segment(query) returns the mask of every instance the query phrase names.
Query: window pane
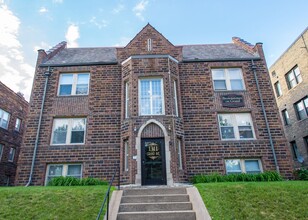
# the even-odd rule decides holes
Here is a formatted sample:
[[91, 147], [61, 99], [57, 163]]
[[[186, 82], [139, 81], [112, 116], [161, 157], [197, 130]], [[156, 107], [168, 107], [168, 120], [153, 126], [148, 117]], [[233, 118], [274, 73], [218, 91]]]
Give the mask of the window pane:
[[54, 122], [53, 139], [52, 143], [55, 144], [65, 144], [66, 142], [67, 130], [68, 124], [68, 120], [66, 119], [55, 119]]
[[227, 114], [220, 114], [219, 117], [219, 122], [220, 126], [233, 126], [233, 124], [231, 120], [231, 115]]
[[144, 80], [140, 80], [140, 111], [141, 115], [160, 114], [164, 113], [163, 112], [163, 104], [162, 99], [163, 101], [162, 95], [161, 84], [161, 80], [159, 79], [152, 79], [150, 80], [146, 79], [142, 79]]
[[297, 79], [297, 83], [303, 82], [302, 81], [302, 76], [301, 75], [298, 67], [297, 66], [294, 70], [295, 75]]
[[161, 84], [161, 80], [157, 79], [159, 80], [152, 80], [152, 105], [153, 109], [152, 110], [152, 114], [162, 114], [162, 103]]
[[298, 103], [297, 102], [296, 106], [298, 114], [300, 120], [306, 118], [307, 116], [305, 110], [303, 101], [302, 101]]
[[283, 110], [282, 112], [285, 125], [289, 125], [290, 124], [290, 120], [287, 110]]
[[243, 90], [244, 88], [243, 89], [243, 84], [241, 79], [237, 80], [232, 80], [230, 81], [231, 85], [231, 90]]
[[59, 95], [71, 95], [72, 90], [73, 78], [73, 74], [61, 74], [60, 77], [60, 84]]
[[71, 95], [72, 89], [72, 85], [60, 85], [60, 88], [59, 95]]
[[221, 131], [222, 139], [234, 139], [235, 137], [234, 132], [234, 128], [232, 127], [221, 127]]
[[78, 77], [76, 89], [76, 94], [88, 94], [88, 88], [89, 78], [89, 74], [78, 74]]
[[239, 133], [240, 139], [253, 138], [253, 133], [251, 127], [252, 126], [239, 126]]
[[63, 166], [61, 165], [50, 165], [49, 167], [49, 171], [48, 175], [51, 176], [62, 176], [62, 174]]
[[221, 79], [225, 80], [225, 78], [224, 69], [212, 69], [213, 79], [214, 80]]
[[296, 81], [295, 80], [293, 71], [292, 70], [289, 74], [288, 72], [287, 78], [289, 83], [289, 87], [292, 88], [296, 85]]
[[67, 177], [68, 176], [72, 176], [76, 177], [81, 178], [81, 165], [68, 165]]
[[[0, 110], [0, 116], [3, 118], [0, 118], [1, 119], [1, 123], [0, 126], [3, 128], [7, 129], [8, 127], [9, 122], [9, 118], [10, 114], [7, 112], [3, 110]], [[2, 117], [1, 115], [2, 112]]]
[[1, 161], [3, 150], [3, 146], [4, 145], [0, 144], [0, 161]]
[[245, 165], [246, 173], [260, 173], [261, 171], [260, 169], [258, 160], [245, 160]]
[[234, 173], [241, 173], [240, 160], [226, 160], [226, 166], [227, 174]]
[[238, 79], [242, 80], [242, 76], [241, 69], [237, 68], [229, 68], [228, 71], [230, 80], [231, 79]]
[[14, 161], [15, 149], [14, 148], [10, 148], [9, 156], [8, 161], [13, 162]]
[[308, 113], [308, 98], [306, 98], [302, 101], [304, 101], [304, 106], [306, 110], [306, 113]]
[[85, 119], [73, 119], [72, 133], [71, 136], [71, 143], [82, 143], [84, 142], [84, 138], [85, 128], [86, 127], [85, 123]]
[[214, 80], [214, 89], [217, 90], [227, 90], [226, 83], [226, 81], [224, 80]]
[[15, 126], [15, 130], [18, 131], [20, 130], [21, 121], [18, 117], [16, 120]]

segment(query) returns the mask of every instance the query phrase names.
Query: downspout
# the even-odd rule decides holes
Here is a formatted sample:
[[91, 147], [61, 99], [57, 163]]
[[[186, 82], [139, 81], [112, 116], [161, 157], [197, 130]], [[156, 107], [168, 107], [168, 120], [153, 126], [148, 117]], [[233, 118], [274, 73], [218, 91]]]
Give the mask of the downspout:
[[[172, 121], [173, 139], [174, 157], [175, 157], [174, 159], [178, 158], [177, 155], [177, 146], [176, 139], [175, 122], [174, 105], [175, 105], [174, 98], [171, 94], [172, 94], [171, 76], [171, 73], [170, 60], [168, 55], [168, 68], [169, 84], [170, 98]], [[178, 170], [178, 165], [177, 165], [175, 170], [176, 172], [176, 180], [179, 181]], [[169, 168], [171, 169], [171, 167]], [[171, 172], [171, 170], [169, 171]]]
[[44, 105], [46, 94], [48, 82], [49, 76], [51, 75], [52, 71], [52, 70], [49, 66], [48, 69], [44, 74], [46, 78], [45, 79], [45, 83], [43, 95], [42, 100], [41, 108], [39, 117], [38, 128], [37, 128], [35, 144], [34, 149], [32, 160], [31, 169], [28, 182], [25, 186], [26, 187], [27, 187], [31, 184], [32, 180], [33, 173], [35, 162], [37, 152], [39, 137], [41, 124], [43, 112]]
[[259, 85], [256, 71], [257, 67], [254, 62], [255, 61], [251, 60], [253, 73], [254, 73], [254, 77], [255, 79], [258, 92], [258, 93], [260, 100], [263, 114], [264, 114], [265, 121], [268, 134], [270, 142], [272, 153], [273, 153], [274, 161], [276, 167], [276, 171], [279, 173], [280, 173], [276, 155], [273, 142], [272, 136], [270, 131], [270, 127], [268, 121], [262, 96]]

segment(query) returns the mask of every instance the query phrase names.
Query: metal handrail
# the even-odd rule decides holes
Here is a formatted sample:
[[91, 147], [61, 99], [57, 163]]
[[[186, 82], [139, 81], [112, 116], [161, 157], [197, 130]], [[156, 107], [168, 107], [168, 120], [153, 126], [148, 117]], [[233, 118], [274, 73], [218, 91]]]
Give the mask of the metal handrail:
[[109, 183], [109, 186], [104, 198], [104, 200], [102, 204], [98, 214], [96, 218], [96, 220], [99, 220], [101, 216], [102, 212], [106, 202], [107, 200], [107, 204], [106, 219], [108, 220], [109, 218], [109, 204], [110, 190], [114, 180], [117, 173], [117, 172], [119, 173], [118, 178], [118, 190], [120, 190], [120, 168], [119, 170], [115, 170], [112, 178]]

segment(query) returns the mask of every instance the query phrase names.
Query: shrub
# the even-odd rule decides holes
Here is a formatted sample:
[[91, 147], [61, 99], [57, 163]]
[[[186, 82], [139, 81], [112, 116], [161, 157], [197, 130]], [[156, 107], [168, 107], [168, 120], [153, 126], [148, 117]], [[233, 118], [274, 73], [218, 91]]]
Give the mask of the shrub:
[[267, 172], [256, 174], [245, 174], [247, 173], [236, 174], [222, 175], [217, 173], [213, 173], [208, 175], [197, 175], [193, 176], [192, 181], [194, 183], [200, 183], [221, 182], [242, 182], [271, 181], [281, 181], [284, 179], [277, 172], [271, 171], [265, 171]]
[[52, 179], [48, 182], [47, 186], [80, 186], [99, 185], [108, 185], [108, 183], [95, 178], [87, 177], [89, 178], [84, 178], [80, 179], [75, 177], [67, 177], [59, 176], [61, 177], [56, 177]]
[[295, 172], [294, 172], [297, 179], [302, 180], [306, 180], [307, 182], [308, 178], [308, 169], [302, 168], [295, 170]]

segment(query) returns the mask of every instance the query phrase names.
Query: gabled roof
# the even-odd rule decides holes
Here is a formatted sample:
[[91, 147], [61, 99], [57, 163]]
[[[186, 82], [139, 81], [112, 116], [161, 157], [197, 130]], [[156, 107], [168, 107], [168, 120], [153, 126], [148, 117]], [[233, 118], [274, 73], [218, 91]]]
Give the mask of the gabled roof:
[[232, 43], [228, 44], [224, 44], [192, 45], [184, 45], [183, 48], [183, 61], [196, 61], [201, 60], [205, 61], [218, 60], [247, 60], [259, 58], [259, 55], [250, 53], [245, 50], [241, 47]]
[[66, 48], [62, 50], [51, 58], [41, 64], [41, 66], [59, 66], [78, 65], [87, 64], [85, 65], [104, 64], [110, 64], [117, 63], [116, 48], [114, 47], [99, 47], [97, 48]]

